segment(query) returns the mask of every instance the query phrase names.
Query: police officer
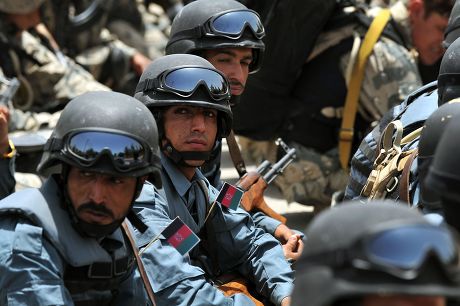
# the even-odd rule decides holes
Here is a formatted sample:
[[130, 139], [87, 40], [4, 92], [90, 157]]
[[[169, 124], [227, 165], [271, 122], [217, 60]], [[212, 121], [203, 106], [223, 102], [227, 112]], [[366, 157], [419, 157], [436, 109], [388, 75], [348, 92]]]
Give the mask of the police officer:
[[54, 37], [49, 33], [48, 29], [41, 24], [41, 15], [40, 10], [43, 0], [35, 0], [31, 1], [25, 0], [6, 0], [0, 2], [0, 38], [2, 46], [0, 54], [1, 69], [8, 78], [17, 77], [21, 82], [21, 86], [13, 102], [15, 107], [23, 110], [44, 111], [51, 112], [61, 109], [71, 99], [85, 92], [93, 90], [110, 90], [107, 87], [97, 82], [93, 76], [72, 60], [64, 55], [54, 41]]
[[[186, 5], [173, 21], [169, 40], [165, 50], [167, 54], [181, 54], [185, 53], [198, 55], [204, 58], [225, 75], [229, 81], [232, 95], [230, 104], [232, 108], [236, 107], [240, 98], [244, 91], [245, 85], [249, 75], [258, 71], [261, 66], [265, 47], [262, 39], [265, 35], [264, 27], [257, 13], [247, 8], [242, 4], [233, 0], [221, 0], [215, 1], [199, 0]], [[282, 243], [287, 258], [298, 259], [304, 244], [297, 235], [282, 223], [259, 212], [254, 212], [252, 215], [257, 225], [273, 235]], [[210, 157], [201, 167], [201, 170], [212, 185], [218, 189], [222, 187], [221, 174], [221, 160], [222, 144], [219, 139]], [[243, 175], [246, 171], [244, 164], [236, 166], [239, 173]], [[229, 148], [239, 152], [239, 147]], [[228, 136], [234, 140], [233, 135]]]
[[460, 297], [458, 273], [458, 242], [446, 227], [441, 227], [431, 224], [418, 212], [403, 205], [379, 201], [375, 201], [370, 205], [363, 205], [359, 203], [347, 203], [329, 210], [320, 215], [307, 227], [306, 234], [308, 238], [305, 250], [297, 264], [296, 273], [296, 285], [293, 293], [291, 305], [328, 306], [336, 305], [373, 306], [385, 305], [436, 306], [446, 305], [447, 298], [458, 301]]
[[455, 157], [459, 150], [455, 139], [460, 131], [459, 116], [452, 118], [444, 131], [436, 149], [431, 166], [428, 171], [428, 174], [424, 182], [425, 186], [435, 194], [440, 200], [444, 216], [446, 222], [460, 232], [460, 224], [459, 220], [460, 206], [460, 200], [458, 187], [460, 170], [459, 165]]
[[[449, 20], [449, 23], [445, 32], [445, 39], [442, 45], [448, 49], [443, 57], [441, 64], [437, 82], [433, 82], [425, 86], [420, 88], [409, 95], [404, 102], [387, 112], [382, 118], [377, 126], [363, 140], [351, 161], [350, 178], [347, 186], [345, 190], [345, 199], [352, 199], [358, 197], [371, 171], [374, 161], [377, 156], [376, 151], [377, 146], [381, 133], [388, 123], [394, 120], [400, 120], [403, 124], [404, 130], [403, 137], [411, 132], [415, 126], [422, 126], [424, 121], [436, 110], [438, 106], [454, 98], [459, 97], [458, 85], [460, 73], [457, 50], [460, 46], [451, 46], [458, 36], [457, 28], [460, 23], [458, 18], [460, 15], [460, 1], [456, 1]], [[410, 126], [413, 128], [405, 129]]]
[[0, 230], [2, 237], [0, 244], [0, 305], [123, 305], [132, 304], [141, 305], [146, 303], [143, 289], [134, 282], [134, 265], [133, 251], [120, 227], [126, 216], [138, 221], [131, 212], [132, 205], [149, 174], [153, 183], [160, 187], [157, 130], [154, 118], [143, 104], [131, 97], [119, 93], [105, 92], [89, 92], [72, 100], [64, 110], [45, 148], [38, 170], [43, 175], [51, 175], [40, 189], [28, 189], [14, 193], [0, 202]]
[[[144, 103], [157, 118], [160, 134], [163, 192], [168, 203], [158, 201], [159, 196], [140, 197], [135, 206], [139, 207], [141, 219], [154, 231], [137, 237], [137, 243], [143, 251], [142, 256], [159, 305], [254, 305], [246, 295], [238, 294], [227, 297], [212, 284], [230, 273], [238, 273], [254, 282], [257, 291], [276, 305], [287, 305], [293, 282], [293, 273], [283, 254], [282, 248], [276, 240], [255, 227], [251, 217], [240, 207], [235, 212], [218, 204], [212, 205], [218, 192], [207, 180], [199, 169], [209, 156], [217, 141], [231, 132], [232, 116], [229, 104], [230, 90], [225, 77], [203, 58], [186, 54], [175, 54], [156, 59], [144, 72], [136, 91], [135, 97]], [[142, 248], [161, 232], [164, 227], [178, 216], [203, 242], [191, 250], [190, 257], [182, 256], [161, 238], [146, 249]], [[156, 199], [155, 205], [150, 204]]]

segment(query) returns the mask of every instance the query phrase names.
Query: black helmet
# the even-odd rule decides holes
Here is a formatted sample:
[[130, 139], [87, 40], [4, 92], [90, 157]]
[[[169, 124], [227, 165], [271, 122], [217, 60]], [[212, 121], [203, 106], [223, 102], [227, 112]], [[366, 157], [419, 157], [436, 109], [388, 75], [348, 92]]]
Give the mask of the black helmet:
[[292, 297], [292, 305], [327, 306], [352, 298], [359, 298], [368, 295], [379, 295], [398, 294], [459, 297], [460, 293], [456, 264], [458, 264], [457, 243], [447, 228], [431, 224], [416, 210], [392, 202], [376, 201], [366, 205], [359, 203], [345, 203], [324, 212], [314, 219], [306, 230], [307, 239], [302, 257], [296, 264], [296, 282]]
[[199, 0], [186, 5], [178, 14], [173, 21], [170, 34], [170, 38], [166, 46], [166, 54], [196, 54], [200, 51], [210, 49], [243, 47], [253, 49], [253, 60], [249, 67], [250, 73], [255, 72], [260, 68], [265, 47], [262, 39], [265, 34], [263, 26], [258, 14], [254, 11], [250, 10], [240, 3], [233, 0]]
[[[216, 109], [219, 114], [219, 127], [220, 137], [226, 137], [229, 133], [231, 129], [233, 116], [229, 105], [230, 93], [228, 83], [224, 75], [216, 69], [206, 60], [198, 56], [186, 54], [176, 54], [161, 57], [152, 62], [144, 71], [140, 78], [134, 97], [146, 105], [151, 111], [155, 113], [168, 106], [181, 105], [188, 105]], [[169, 72], [176, 71], [180, 72], [177, 79]], [[167, 82], [171, 80], [176, 88], [168, 86]], [[161, 132], [162, 124], [158, 123]]]
[[83, 168], [87, 168], [93, 171], [121, 176], [139, 177], [149, 175], [156, 186], [161, 186], [161, 180], [159, 174], [161, 167], [159, 158], [158, 133], [154, 117], [144, 105], [132, 97], [120, 93], [100, 91], [102, 92], [89, 92], [72, 99], [64, 109], [45, 147], [41, 161], [37, 169], [39, 173], [46, 176], [55, 173], [61, 173], [63, 164]]
[[447, 27], [445, 30], [444, 35], [443, 47], [447, 49], [459, 36], [460, 38], [460, 0], [456, 0], [454, 5], [451, 11]]
[[451, 119], [440, 139], [429, 171], [424, 183], [427, 186], [441, 198], [441, 204], [443, 208], [444, 217], [446, 222], [460, 231], [460, 222], [459, 218], [460, 210], [460, 163], [457, 161], [460, 154], [460, 147], [457, 142], [458, 136], [460, 133], [460, 119], [458, 116], [453, 119]]
[[418, 146], [418, 155], [417, 159], [418, 179], [420, 183], [420, 200], [423, 207], [428, 207], [433, 210], [439, 209], [441, 208], [439, 198], [428, 186], [424, 185], [424, 182], [430, 166], [437, 146], [444, 130], [447, 124], [452, 117], [460, 115], [460, 103], [460, 99], [455, 99], [439, 107], [425, 122], [423, 130], [421, 134]]
[[440, 67], [438, 78], [438, 104], [441, 105], [453, 99], [460, 97], [460, 39], [456, 39], [448, 48], [443, 56]]

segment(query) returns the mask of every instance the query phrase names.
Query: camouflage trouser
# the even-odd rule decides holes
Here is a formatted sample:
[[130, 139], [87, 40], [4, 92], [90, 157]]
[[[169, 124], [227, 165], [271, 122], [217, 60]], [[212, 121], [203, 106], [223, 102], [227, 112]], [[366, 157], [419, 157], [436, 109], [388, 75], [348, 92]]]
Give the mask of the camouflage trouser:
[[[348, 173], [342, 170], [339, 163], [337, 149], [327, 154], [320, 154], [311, 149], [306, 148], [298, 144], [291, 143], [290, 146], [296, 149], [296, 153], [297, 157], [274, 182], [281, 191], [288, 202], [296, 202], [307, 205], [312, 205], [318, 208], [323, 208], [330, 205], [332, 194], [337, 191], [344, 189], [348, 181]], [[274, 141], [256, 141], [240, 136], [239, 143], [245, 160], [258, 164], [266, 158], [272, 162], [276, 161], [277, 147]]]

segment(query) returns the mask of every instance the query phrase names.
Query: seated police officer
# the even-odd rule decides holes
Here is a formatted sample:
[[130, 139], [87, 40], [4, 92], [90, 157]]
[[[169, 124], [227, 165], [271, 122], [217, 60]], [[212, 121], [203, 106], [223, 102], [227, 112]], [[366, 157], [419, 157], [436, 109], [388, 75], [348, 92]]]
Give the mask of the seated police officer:
[[51, 175], [40, 189], [26, 189], [12, 194], [0, 202], [0, 305], [146, 305], [143, 287], [135, 285], [133, 274], [135, 267], [132, 249], [120, 227], [125, 218], [131, 211], [132, 204], [139, 193], [147, 176], [152, 175], [154, 183], [160, 186], [157, 130], [154, 118], [145, 106], [135, 99], [123, 94], [111, 92], [90, 92], [74, 98], [65, 108], [45, 148], [38, 170], [41, 175]]
[[[231, 280], [229, 273], [238, 274], [254, 283], [257, 292], [276, 305], [287, 305], [293, 284], [293, 272], [284, 257], [280, 244], [271, 236], [254, 227], [253, 219], [243, 209], [231, 210], [218, 204], [211, 206], [217, 195], [217, 190], [208, 182], [199, 169], [209, 156], [217, 141], [229, 133], [232, 121], [232, 115], [229, 104], [229, 87], [225, 77], [203, 58], [186, 54], [175, 54], [157, 59], [145, 70], [137, 87], [135, 97], [144, 103], [156, 117], [159, 127], [162, 170], [161, 175], [167, 204], [160, 201], [161, 195], [143, 193], [135, 204], [143, 221], [153, 230], [137, 236], [137, 243], [142, 249], [142, 258], [155, 294], [156, 302], [161, 305], [254, 305], [250, 298], [242, 294], [228, 296], [212, 285], [223, 279], [223, 273]], [[145, 249], [146, 244], [151, 241], [177, 216], [195, 233], [201, 238], [200, 244], [192, 249], [189, 256], [181, 256], [163, 237]]]
[[329, 210], [318, 216], [308, 227], [306, 233], [308, 237], [305, 250], [297, 264], [296, 285], [292, 298], [292, 305], [327, 306], [391, 306], [445, 306], [448, 299], [457, 302], [460, 297], [460, 287], [458, 264], [458, 242], [447, 228], [437, 226], [429, 222], [417, 211], [402, 205], [396, 205], [392, 202], [375, 201], [370, 206], [359, 203], [346, 203]]
[[[257, 13], [247, 8], [242, 4], [233, 0], [221, 0], [215, 1], [199, 0], [188, 4], [184, 7], [174, 20], [171, 29], [170, 38], [165, 49], [166, 54], [194, 54], [202, 57], [209, 61], [216, 69], [223, 73], [229, 82], [231, 94], [230, 107], [236, 107], [240, 97], [243, 93], [249, 75], [258, 71], [262, 63], [262, 59], [265, 47], [262, 39], [265, 34], [264, 28]], [[279, 221], [269, 217], [260, 211], [256, 211], [251, 214], [257, 226], [270, 233], [282, 243], [286, 258], [295, 259], [299, 257], [304, 244], [293, 231]], [[221, 161], [222, 143], [219, 139], [209, 158], [201, 167], [201, 171], [212, 185], [218, 189], [222, 188], [221, 171]], [[243, 160], [238, 160], [239, 147], [230, 145], [229, 150], [233, 160], [235, 154], [238, 161], [235, 166], [241, 176], [247, 172]], [[236, 142], [234, 136], [227, 136], [227, 142]]]

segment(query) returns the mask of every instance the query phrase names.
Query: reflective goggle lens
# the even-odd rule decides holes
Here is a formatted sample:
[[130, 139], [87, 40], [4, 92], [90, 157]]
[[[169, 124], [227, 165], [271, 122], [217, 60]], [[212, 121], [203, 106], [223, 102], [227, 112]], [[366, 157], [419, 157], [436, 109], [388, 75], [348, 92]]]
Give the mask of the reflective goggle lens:
[[174, 91], [186, 96], [191, 96], [199, 85], [205, 85], [211, 95], [215, 99], [221, 99], [228, 98], [229, 91], [227, 83], [223, 76], [213, 70], [195, 67], [184, 67], [167, 73], [164, 78], [163, 82], [163, 86]]
[[369, 256], [377, 263], [406, 270], [419, 268], [422, 264], [426, 257], [427, 252], [431, 251], [435, 252], [440, 260], [445, 263], [450, 263], [456, 258], [456, 251], [454, 241], [448, 232], [440, 228], [439, 229], [431, 227], [417, 226], [415, 227], [403, 227], [387, 230], [377, 234], [367, 243], [367, 251]]
[[240, 37], [244, 31], [245, 27], [248, 25], [252, 30], [255, 36], [260, 39], [264, 36], [264, 28], [260, 20], [259, 16], [255, 13], [251, 11], [232, 11], [221, 15], [212, 20], [211, 25], [212, 29], [216, 32], [234, 37]]
[[101, 154], [109, 154], [114, 162], [114, 165], [120, 169], [125, 169], [132, 168], [144, 162], [145, 158], [146, 159], [144, 146], [136, 140], [128, 136], [124, 135], [105, 132], [82, 132], [72, 136], [69, 140], [67, 147], [69, 151], [81, 161], [87, 163], [91, 163], [98, 159]]

